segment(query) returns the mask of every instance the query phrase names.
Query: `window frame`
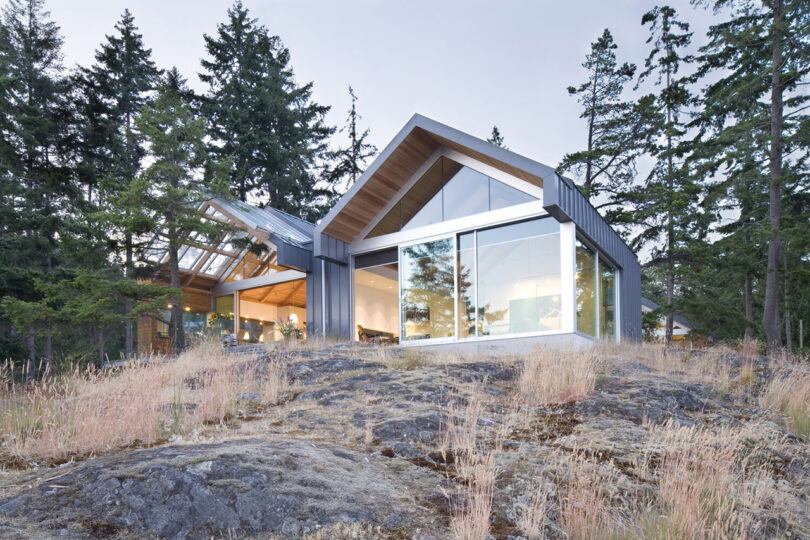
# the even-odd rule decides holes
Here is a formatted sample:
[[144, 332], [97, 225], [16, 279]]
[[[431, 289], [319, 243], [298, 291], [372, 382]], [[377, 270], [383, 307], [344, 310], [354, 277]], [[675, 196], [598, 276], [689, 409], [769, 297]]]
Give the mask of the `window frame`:
[[574, 309], [573, 317], [574, 329], [577, 334], [594, 340], [606, 339], [601, 334], [601, 270], [601, 265], [604, 264], [614, 271], [614, 329], [612, 339], [617, 343], [621, 341], [621, 309], [620, 300], [621, 274], [622, 270], [600, 249], [592, 242], [588, 240], [577, 230], [574, 245], [574, 253], [576, 253], [576, 243], [578, 242], [589, 249], [594, 254], [595, 268], [595, 325], [596, 335], [592, 335], [579, 330], [577, 321], [576, 306], [576, 295], [577, 285], [575, 276], [574, 283]]

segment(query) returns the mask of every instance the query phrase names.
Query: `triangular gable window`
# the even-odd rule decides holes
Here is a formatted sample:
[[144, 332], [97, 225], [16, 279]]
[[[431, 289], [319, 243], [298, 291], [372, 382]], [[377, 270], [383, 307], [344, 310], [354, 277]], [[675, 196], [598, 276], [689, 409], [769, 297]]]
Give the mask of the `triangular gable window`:
[[538, 200], [532, 196], [470, 168], [459, 164], [445, 157], [441, 157], [416, 183], [370, 232], [366, 238], [370, 238], [485, 212]]

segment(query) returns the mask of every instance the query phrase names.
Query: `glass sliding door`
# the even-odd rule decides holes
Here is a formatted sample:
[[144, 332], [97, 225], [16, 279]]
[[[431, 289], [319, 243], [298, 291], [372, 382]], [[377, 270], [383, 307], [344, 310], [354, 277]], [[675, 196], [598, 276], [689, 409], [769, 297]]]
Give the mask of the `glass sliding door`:
[[400, 248], [400, 257], [401, 331], [401, 340], [448, 338], [455, 336], [455, 247], [453, 238], [447, 238]]

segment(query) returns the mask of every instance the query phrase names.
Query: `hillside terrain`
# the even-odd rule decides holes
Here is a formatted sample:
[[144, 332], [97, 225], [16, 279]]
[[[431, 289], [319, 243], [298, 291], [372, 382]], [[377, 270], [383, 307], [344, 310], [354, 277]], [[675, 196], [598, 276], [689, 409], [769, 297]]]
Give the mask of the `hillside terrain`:
[[[134, 417], [108, 416], [106, 432], [84, 446], [75, 440], [83, 432], [73, 425], [58, 445], [43, 425], [24, 432], [7, 418], [17, 413], [7, 404], [31, 391], [18, 389], [5, 397], [4, 471], [0, 477], [0, 535], [4, 538], [487, 538], [810, 538], [810, 445], [800, 400], [810, 381], [805, 366], [727, 350], [700, 352], [676, 351], [650, 346], [603, 346], [595, 351], [573, 352], [536, 351], [521, 358], [492, 358], [407, 352], [389, 348], [334, 345], [229, 356], [206, 346], [178, 361], [134, 368], [83, 382], [111, 391], [121, 378], [160, 379], [166, 384], [146, 388], [155, 401], [153, 409], [129, 394], [128, 404], [161, 425], [155, 435], [115, 436]], [[54, 385], [50, 400], [68, 400]], [[80, 400], [91, 393], [84, 387], [69, 399]]]

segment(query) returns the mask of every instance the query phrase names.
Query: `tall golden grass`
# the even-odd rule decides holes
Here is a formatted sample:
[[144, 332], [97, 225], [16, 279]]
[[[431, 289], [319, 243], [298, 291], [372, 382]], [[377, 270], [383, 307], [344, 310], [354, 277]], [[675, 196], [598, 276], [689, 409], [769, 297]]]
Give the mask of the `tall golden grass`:
[[797, 435], [806, 440], [810, 440], [810, 368], [807, 364], [791, 363], [785, 363], [775, 368], [772, 378], [763, 391], [760, 397], [760, 403], [763, 407], [782, 414], [786, 417], [789, 426]]
[[520, 396], [530, 403], [541, 404], [566, 402], [581, 398], [593, 391], [602, 363], [598, 348], [564, 351], [536, 348], [524, 358], [520, 368], [517, 385]]
[[257, 362], [243, 356], [224, 353], [218, 343], [201, 343], [172, 360], [154, 358], [142, 363], [132, 362], [121, 367], [105, 370], [75, 370], [30, 386], [16, 385], [8, 368], [3, 374], [5, 380], [0, 386], [0, 461], [18, 466], [42, 462], [56, 463], [136, 445], [152, 445], [174, 434], [185, 434], [206, 423], [221, 422], [233, 415], [237, 407], [236, 396], [241, 392], [256, 392], [268, 396], [267, 387], [274, 388], [269, 404], [277, 403], [285, 381], [283, 369], [276, 365], [265, 375], [256, 370]]

